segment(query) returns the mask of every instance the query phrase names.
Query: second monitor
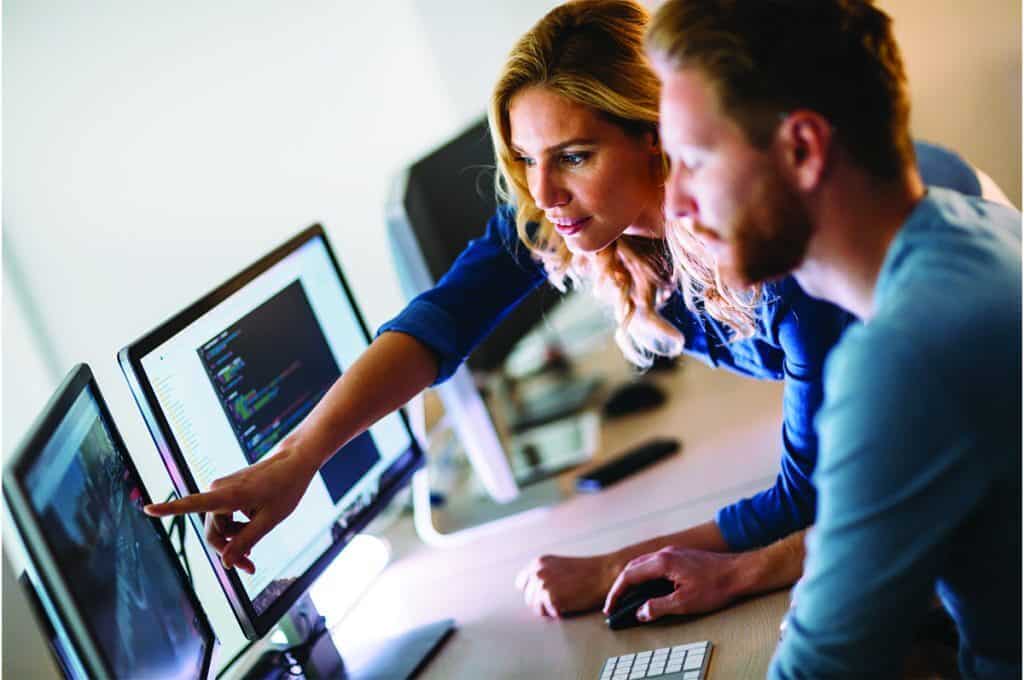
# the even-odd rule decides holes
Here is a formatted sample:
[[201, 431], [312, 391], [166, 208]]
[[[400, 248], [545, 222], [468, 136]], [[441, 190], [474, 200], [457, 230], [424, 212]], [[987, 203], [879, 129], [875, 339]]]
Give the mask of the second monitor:
[[[331, 386], [368, 346], [371, 339], [320, 226], [314, 225], [120, 352], [119, 361], [179, 495], [208, 491], [212, 482], [273, 454], [280, 441], [304, 419]], [[265, 634], [299, 598], [356, 533], [392, 498], [422, 463], [423, 456], [401, 413], [390, 414], [347, 444], [322, 467], [293, 513], [255, 545], [250, 556], [257, 568], [254, 575], [223, 567], [217, 554], [204, 542], [219, 580], [244, 633], [252, 640]], [[190, 515], [197, 530], [203, 534], [200, 518]]]

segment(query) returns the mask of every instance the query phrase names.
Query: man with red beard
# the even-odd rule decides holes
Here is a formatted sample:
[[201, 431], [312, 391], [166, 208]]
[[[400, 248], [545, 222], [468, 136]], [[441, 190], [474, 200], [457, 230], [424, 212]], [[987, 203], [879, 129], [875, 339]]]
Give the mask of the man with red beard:
[[[648, 49], [661, 79], [661, 141], [673, 164], [665, 195], [667, 217], [688, 219], [691, 231], [716, 257], [721, 276], [736, 285], [753, 286], [791, 274], [805, 291], [852, 312], [861, 322], [847, 331], [826, 362], [825, 403], [816, 420], [820, 454], [813, 478], [819, 496], [816, 526], [809, 535], [804, 573], [769, 677], [886, 677], [898, 675], [913, 632], [936, 592], [960, 631], [960, 671], [969, 678], [1021, 677], [1021, 215], [1012, 209], [938, 188], [926, 188], [914, 164], [905, 76], [888, 17], [868, 0], [670, 0], [657, 12], [648, 34]], [[607, 596], [610, 607], [628, 585], [686, 572], [685, 556], [668, 549], [632, 560]], [[678, 592], [645, 604], [637, 618], [653, 619], [673, 612]]]

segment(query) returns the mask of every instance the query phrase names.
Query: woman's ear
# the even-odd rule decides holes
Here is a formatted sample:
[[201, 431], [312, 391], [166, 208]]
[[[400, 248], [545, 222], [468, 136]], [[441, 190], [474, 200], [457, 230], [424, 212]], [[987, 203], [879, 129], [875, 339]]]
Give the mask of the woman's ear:
[[802, 108], [786, 115], [776, 132], [776, 143], [781, 154], [782, 165], [785, 171], [795, 183], [796, 188], [805, 191], [815, 190], [820, 182], [826, 168], [834, 131], [832, 125], [819, 113]]
[[660, 144], [660, 140], [657, 129], [656, 127], [644, 133], [644, 138], [649, 152], [660, 155], [662, 151]]

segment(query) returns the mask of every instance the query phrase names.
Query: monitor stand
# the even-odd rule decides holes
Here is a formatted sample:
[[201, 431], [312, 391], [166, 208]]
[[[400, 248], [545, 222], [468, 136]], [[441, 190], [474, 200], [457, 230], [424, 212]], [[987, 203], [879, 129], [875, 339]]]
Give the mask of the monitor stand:
[[[302, 671], [301, 677], [311, 680], [401, 680], [412, 678], [424, 667], [454, 631], [456, 625], [452, 619], [441, 620], [380, 641], [344, 644], [342, 649], [338, 649], [329, 631], [325, 631], [325, 620], [318, 611], [310, 595], [306, 594], [291, 609], [278, 625], [292, 647], [300, 647], [312, 638], [316, 640], [311, 648], [296, 655]], [[280, 669], [278, 664], [273, 675], [256, 672], [246, 676], [247, 680], [266, 677], [279, 677]]]

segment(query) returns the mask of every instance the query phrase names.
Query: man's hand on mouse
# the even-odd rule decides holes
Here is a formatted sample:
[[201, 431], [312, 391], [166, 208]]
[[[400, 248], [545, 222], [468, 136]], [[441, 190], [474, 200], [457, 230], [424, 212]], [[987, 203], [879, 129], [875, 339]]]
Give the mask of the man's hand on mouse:
[[632, 559], [617, 577], [607, 594], [603, 611], [607, 615], [612, 612], [617, 601], [626, 590], [632, 586], [663, 577], [673, 582], [676, 588], [672, 594], [648, 600], [636, 613], [638, 621], [652, 621], [667, 615], [697, 614], [717, 610], [729, 604], [739, 596], [741, 591], [741, 553], [721, 553], [674, 547], [669, 547]]
[[522, 591], [527, 605], [540, 616], [556, 618], [569, 614], [594, 610], [600, 607], [609, 588], [622, 567], [624, 560], [619, 559], [613, 554], [585, 557], [568, 557], [545, 555], [535, 559], [519, 573], [516, 579], [516, 587]]

